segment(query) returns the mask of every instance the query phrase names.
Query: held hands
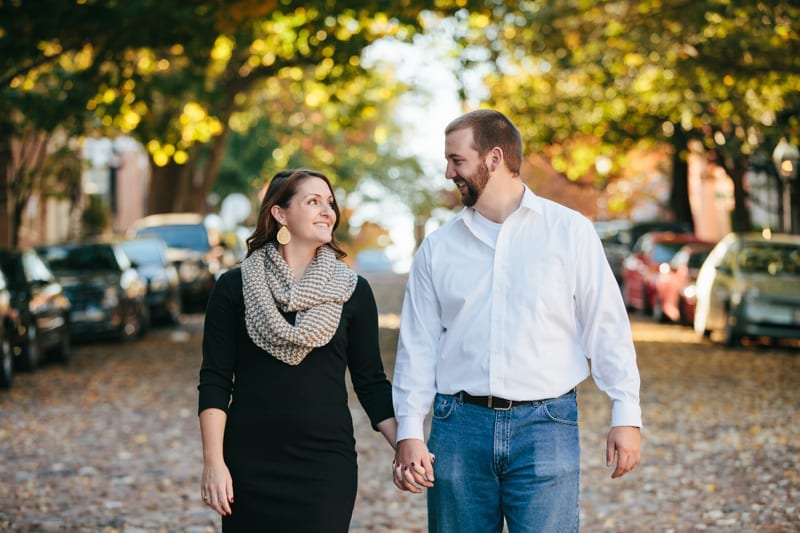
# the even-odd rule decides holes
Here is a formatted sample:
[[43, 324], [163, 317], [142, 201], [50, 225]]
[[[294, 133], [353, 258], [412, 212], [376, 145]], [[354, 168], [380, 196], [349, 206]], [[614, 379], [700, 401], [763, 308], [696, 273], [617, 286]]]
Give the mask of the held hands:
[[611, 428], [607, 440], [606, 463], [608, 467], [612, 466], [616, 461], [616, 467], [611, 477], [616, 478], [620, 477], [631, 471], [639, 463], [640, 457], [641, 436], [639, 427], [629, 426], [616, 426]]
[[204, 503], [216, 511], [223, 516], [227, 516], [231, 515], [231, 509], [230, 504], [234, 502], [233, 497], [232, 479], [229, 470], [222, 460], [212, 463], [204, 463], [201, 485], [201, 493]]
[[421, 493], [423, 488], [433, 488], [434, 477], [433, 464], [435, 456], [429, 452], [424, 442], [418, 439], [406, 439], [398, 442], [395, 458], [392, 464], [393, 470], [393, 480], [398, 489], [415, 493]]

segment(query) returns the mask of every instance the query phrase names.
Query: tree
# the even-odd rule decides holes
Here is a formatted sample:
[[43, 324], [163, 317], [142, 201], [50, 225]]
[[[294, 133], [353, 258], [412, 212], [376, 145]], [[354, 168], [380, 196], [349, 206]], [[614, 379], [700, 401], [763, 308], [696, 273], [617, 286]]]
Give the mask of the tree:
[[[140, 2], [97, 1], [69, 3], [46, 0], [42, 2], [2, 2], [0, 10], [0, 163], [11, 160], [10, 140], [27, 130], [48, 133], [61, 126], [71, 137], [89, 131], [128, 133], [146, 145], [154, 167], [150, 205], [153, 211], [181, 209], [200, 210], [218, 175], [233, 121], [257, 92], [267, 92], [274, 84], [305, 92], [311, 83], [344, 88], [364, 75], [359, 56], [364, 47], [385, 35], [409, 36], [419, 29], [419, 13], [429, 8], [427, 1], [406, 2], [399, 6], [375, 0], [361, 3], [357, 8], [322, 2], [234, 0], [144, 0]], [[475, 0], [437, 1], [437, 11], [446, 14], [462, 9], [493, 9]], [[341, 94], [316, 90], [306, 94], [306, 104], [316, 105], [307, 99], [322, 98], [331, 106], [339, 104]], [[4, 194], [19, 177], [0, 172], [0, 188]], [[350, 127], [351, 117], [339, 114], [334, 117], [344, 131]], [[0, 210], [7, 208], [7, 195], [0, 204]], [[8, 227], [6, 238], [17, 229]]]
[[[689, 217], [685, 178], [686, 141], [695, 136], [719, 154], [718, 160], [734, 180], [737, 199], [736, 228], [747, 227], [742, 179], [749, 155], [765, 140], [774, 139], [777, 131], [796, 140], [800, 132], [796, 103], [800, 82], [799, 36], [794, 22], [800, 14], [800, 8], [790, 3], [766, 3], [755, 0], [734, 3], [723, 0], [646, 2], [636, 1], [587, 2], [564, 0], [553, 2], [526, 2], [499, 23], [477, 16], [466, 20], [465, 48], [479, 42], [492, 53], [488, 60], [498, 68], [486, 81], [491, 94], [489, 103], [507, 112], [518, 123], [531, 151], [541, 151], [550, 146], [564, 146], [550, 162], [569, 179], [576, 180], [590, 172], [598, 155], [610, 156], [619, 166], [620, 155], [639, 142], [672, 144], [674, 181], [673, 207], [680, 220]], [[596, 186], [605, 186], [601, 178]]]
[[[99, 97], [104, 100], [113, 97], [117, 81], [124, 82], [110, 65], [122, 62], [131, 51], [146, 47], [166, 47], [178, 42], [191, 42], [196, 50], [204, 34], [212, 31], [214, 18], [201, 16], [223, 7], [220, 2], [143, 1], [118, 3], [110, 0], [91, 2], [70, 2], [44, 0], [37, 2], [0, 2], [0, 243], [16, 245], [20, 212], [36, 187], [34, 179], [41, 171], [46, 158], [23, 156], [32, 152], [14, 147], [30, 145], [32, 138], [39, 147], [33, 153], [43, 154], [66, 147], [66, 140], [84, 133], [88, 127], [92, 101]], [[158, 19], [165, 27], [151, 23]]]

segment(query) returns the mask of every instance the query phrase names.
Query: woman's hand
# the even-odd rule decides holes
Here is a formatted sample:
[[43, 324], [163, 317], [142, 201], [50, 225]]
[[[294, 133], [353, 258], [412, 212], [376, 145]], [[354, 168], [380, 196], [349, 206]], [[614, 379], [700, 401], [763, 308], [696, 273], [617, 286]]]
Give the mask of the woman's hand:
[[201, 485], [201, 493], [204, 503], [216, 511], [223, 516], [228, 516], [232, 513], [230, 504], [234, 502], [232, 479], [228, 468], [223, 461], [216, 461], [212, 463], [204, 463]]

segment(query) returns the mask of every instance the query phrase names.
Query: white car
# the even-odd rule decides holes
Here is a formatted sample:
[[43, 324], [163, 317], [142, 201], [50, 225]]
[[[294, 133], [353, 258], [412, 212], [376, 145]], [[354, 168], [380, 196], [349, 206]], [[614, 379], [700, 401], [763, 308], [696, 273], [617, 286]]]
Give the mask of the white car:
[[723, 332], [725, 343], [729, 346], [739, 346], [743, 337], [800, 338], [800, 235], [765, 233], [732, 233], [725, 236], [712, 250], [699, 271], [696, 285], [697, 301], [693, 326], [698, 335], [709, 337], [713, 331]]

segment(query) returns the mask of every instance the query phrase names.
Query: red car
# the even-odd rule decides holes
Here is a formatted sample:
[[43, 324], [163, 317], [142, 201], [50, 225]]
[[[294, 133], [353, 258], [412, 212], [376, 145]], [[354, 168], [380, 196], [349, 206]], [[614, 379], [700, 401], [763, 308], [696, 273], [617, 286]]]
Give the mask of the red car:
[[685, 324], [692, 324], [696, 301], [696, 292], [695, 283], [699, 269], [713, 247], [713, 243], [690, 243], [680, 248], [668, 265], [662, 264], [655, 282], [655, 300], [653, 308], [653, 317], [660, 322], [670, 321]]
[[652, 313], [655, 305], [655, 285], [660, 266], [665, 263], [669, 263], [680, 248], [686, 244], [704, 242], [693, 234], [684, 234], [669, 232], [650, 232], [641, 236], [634, 245], [631, 253], [624, 259], [622, 267], [622, 289], [623, 299], [627, 308], [631, 310], [640, 310], [647, 314]]

